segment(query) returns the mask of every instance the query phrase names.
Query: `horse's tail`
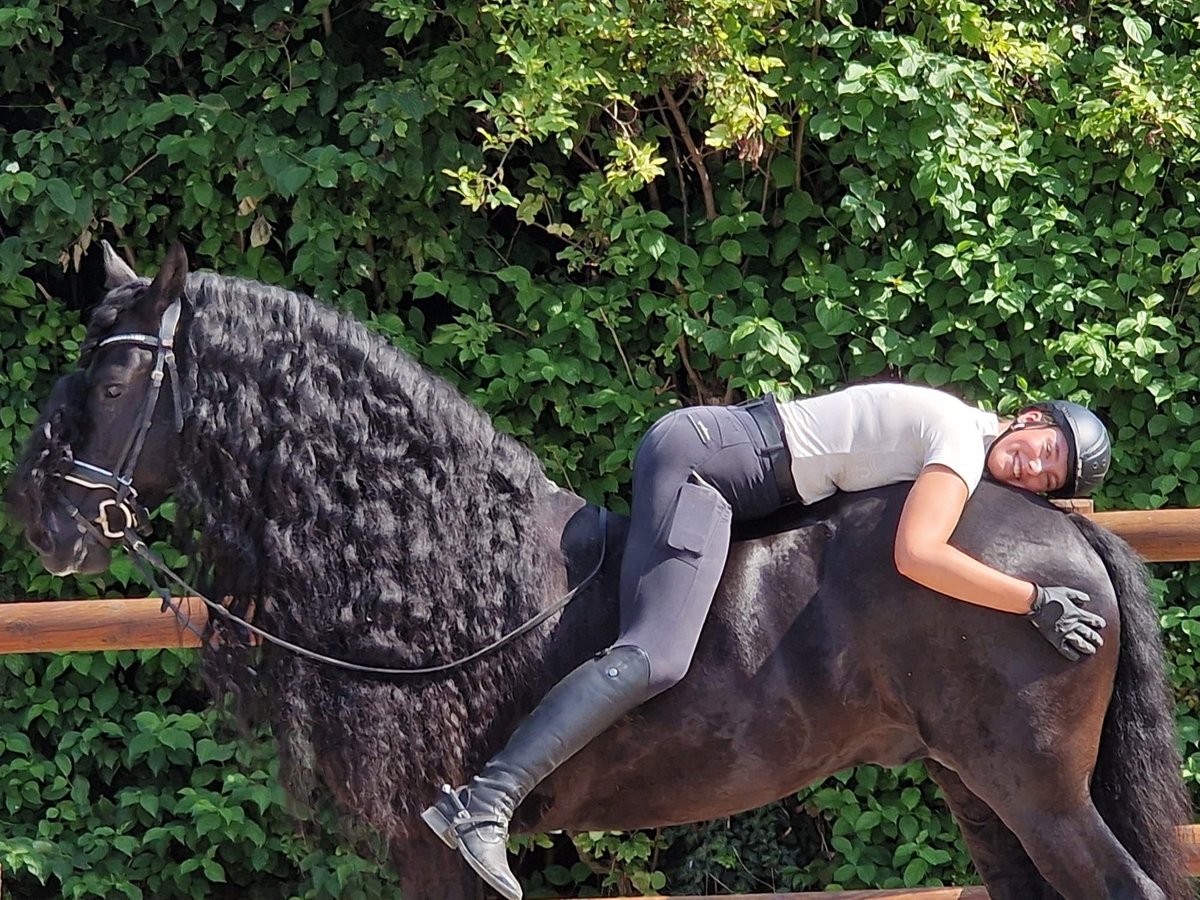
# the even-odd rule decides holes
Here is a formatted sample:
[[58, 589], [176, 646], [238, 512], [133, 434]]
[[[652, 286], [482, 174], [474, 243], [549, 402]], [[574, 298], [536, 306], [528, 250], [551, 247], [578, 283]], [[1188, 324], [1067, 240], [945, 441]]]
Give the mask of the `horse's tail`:
[[1146, 573], [1140, 558], [1126, 542], [1082, 516], [1072, 515], [1075, 524], [1102, 559], [1113, 584], [1120, 611], [1121, 638], [1115, 683], [1102, 730], [1099, 754], [1092, 782], [1092, 798], [1106, 824], [1151, 879], [1165, 892], [1169, 900], [1186, 900], [1193, 897], [1183, 866], [1183, 858], [1175, 826], [1190, 822], [1190, 801], [1181, 777], [1181, 765], [1172, 710], [1174, 703], [1166, 678], [1157, 615], [1149, 593]]

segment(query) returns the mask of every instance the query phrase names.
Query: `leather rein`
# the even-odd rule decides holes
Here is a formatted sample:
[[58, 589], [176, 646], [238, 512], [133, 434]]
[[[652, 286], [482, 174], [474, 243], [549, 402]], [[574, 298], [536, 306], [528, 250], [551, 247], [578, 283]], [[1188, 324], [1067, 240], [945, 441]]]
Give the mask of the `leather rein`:
[[[175, 349], [175, 339], [181, 312], [181, 299], [177, 299], [163, 313], [158, 334], [132, 333], [113, 335], [100, 341], [96, 350], [122, 342], [154, 351], [155, 359], [136, 428], [131, 432], [112, 470], [71, 457], [55, 477], [91, 491], [108, 491], [114, 496], [101, 500], [95, 520], [88, 519], [64, 497], [60, 500], [80, 531], [101, 543], [120, 542], [162, 602], [162, 613], [170, 609], [182, 626], [197, 636], [203, 646], [210, 647], [210, 636], [197, 626], [156, 576], [157, 572], [189, 594], [198, 598], [210, 611], [273, 644], [309, 660], [337, 668], [370, 675], [391, 676], [423, 676], [449, 671], [473, 662], [534, 629], [566, 607], [599, 574], [607, 554], [607, 509], [597, 508], [601, 544], [598, 562], [583, 580], [547, 608], [494, 641], [469, 654], [442, 664], [407, 668], [366, 665], [320, 653], [280, 637], [256, 625], [203, 594], [170, 569], [135, 531], [150, 519], [133, 485], [133, 476], [157, 406], [164, 380], [170, 380], [174, 403], [175, 433], [182, 433], [183, 423]], [[123, 521], [112, 521], [113, 513], [119, 513]]]

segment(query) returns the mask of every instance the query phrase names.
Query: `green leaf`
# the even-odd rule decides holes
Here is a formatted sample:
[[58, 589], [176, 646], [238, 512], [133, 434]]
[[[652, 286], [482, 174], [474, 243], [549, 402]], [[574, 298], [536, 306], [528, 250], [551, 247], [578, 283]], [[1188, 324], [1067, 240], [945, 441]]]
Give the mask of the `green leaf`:
[[128, 585], [135, 573], [135, 566], [130, 558], [123, 556], [115, 556], [110, 560], [109, 571], [113, 577], [123, 585]]
[[928, 864], [922, 859], [918, 857], [909, 862], [905, 868], [902, 875], [904, 887], [915, 887], [921, 884], [928, 872]]
[[193, 745], [193, 737], [185, 731], [177, 728], [167, 727], [158, 732], [158, 738], [161, 743], [174, 749], [191, 749]]
[[54, 205], [69, 216], [73, 216], [76, 209], [76, 200], [71, 188], [62, 179], [54, 178], [46, 183], [46, 191]]
[[866, 833], [880, 825], [882, 821], [882, 814], [876, 810], [867, 810], [861, 814], [855, 822], [855, 830], [861, 833]]
[[214, 859], [205, 859], [203, 862], [203, 870], [205, 878], [210, 882], [219, 883], [225, 883], [227, 879], [224, 867]]
[[642, 232], [639, 238], [639, 245], [657, 261], [662, 256], [666, 249], [666, 241], [661, 232], [652, 231]]
[[202, 738], [196, 744], [196, 756], [199, 763], [221, 762], [231, 759], [234, 753], [234, 748], [230, 745], [220, 744], [209, 738]]
[[307, 181], [313, 171], [309, 167], [302, 165], [292, 165], [280, 172], [276, 178], [276, 183], [280, 194], [286, 198], [294, 196]]
[[1130, 40], [1139, 45], [1143, 45], [1151, 36], [1152, 32], [1149, 23], [1137, 16], [1128, 15], [1123, 18], [1122, 23], [1123, 29]]
[[10, 732], [0, 740], [7, 752], [29, 756], [32, 752], [32, 746], [30, 740], [24, 733], [18, 732]]
[[130, 760], [136, 760], [146, 755], [159, 747], [159, 742], [156, 735], [147, 733], [140, 733], [132, 737], [128, 744], [128, 752]]
[[921, 859], [925, 860], [930, 865], [944, 865], [950, 862], [952, 858], [950, 854], [944, 850], [930, 847], [923, 847], [918, 851]]
[[551, 865], [542, 870], [543, 877], [551, 884], [560, 887], [570, 885], [575, 882], [570, 870], [561, 865]]
[[101, 714], [106, 713], [114, 707], [119, 697], [119, 690], [116, 685], [111, 682], [106, 682], [100, 685], [92, 695], [92, 703], [97, 712]]
[[214, 204], [214, 193], [212, 185], [206, 181], [201, 181], [194, 184], [191, 189], [192, 195], [197, 204], [205, 208], [211, 208]]

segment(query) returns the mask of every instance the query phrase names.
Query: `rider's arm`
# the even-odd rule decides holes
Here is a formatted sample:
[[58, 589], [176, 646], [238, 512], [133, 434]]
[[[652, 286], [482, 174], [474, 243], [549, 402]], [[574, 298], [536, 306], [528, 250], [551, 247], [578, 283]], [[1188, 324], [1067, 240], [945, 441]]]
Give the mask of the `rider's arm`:
[[948, 543], [969, 497], [969, 487], [956, 472], [944, 465], [930, 464], [923, 469], [911, 489], [902, 512], [895, 541], [894, 558], [898, 571], [919, 584], [952, 597], [989, 608], [1015, 613], [1029, 613], [1037, 589], [1032, 583], [1005, 574], [971, 557]]

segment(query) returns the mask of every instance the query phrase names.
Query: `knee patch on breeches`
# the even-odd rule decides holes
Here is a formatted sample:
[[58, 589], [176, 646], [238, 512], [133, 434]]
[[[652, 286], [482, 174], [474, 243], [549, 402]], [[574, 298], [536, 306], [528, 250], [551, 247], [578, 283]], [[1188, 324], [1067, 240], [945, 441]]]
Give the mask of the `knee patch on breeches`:
[[715, 488], [698, 481], [688, 481], [679, 486], [669, 518], [662, 525], [646, 571], [637, 585], [638, 601], [642, 611], [638, 626], [625, 636], [633, 638], [646, 654], [650, 662], [651, 691], [658, 693], [674, 685], [686, 675], [702, 628], [722, 574], [727, 554], [731, 506]]
[[664, 540], [667, 548], [697, 557], [702, 556], [709, 548], [721, 523], [730, 519], [731, 515], [730, 505], [718, 491], [706, 484], [690, 481], [681, 485], [676, 497], [675, 507]]

